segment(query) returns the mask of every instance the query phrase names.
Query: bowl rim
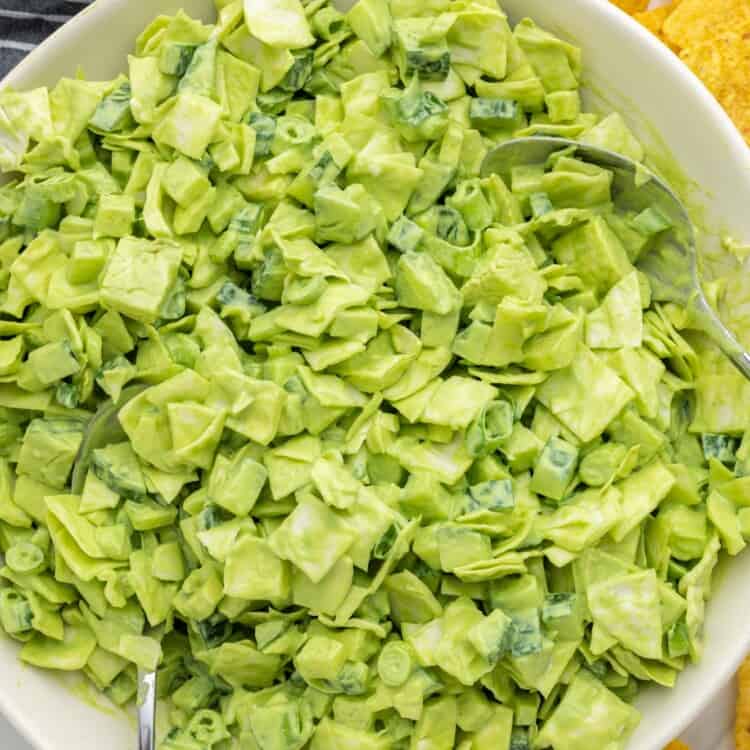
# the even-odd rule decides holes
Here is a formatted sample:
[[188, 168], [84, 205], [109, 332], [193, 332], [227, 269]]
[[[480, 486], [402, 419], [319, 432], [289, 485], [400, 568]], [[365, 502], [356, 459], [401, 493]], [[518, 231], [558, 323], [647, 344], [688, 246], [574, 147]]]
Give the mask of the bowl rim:
[[676, 75], [684, 80], [686, 84], [692, 87], [701, 104], [705, 107], [720, 126], [729, 144], [741, 159], [746, 162], [746, 166], [750, 169], [750, 145], [746, 142], [739, 129], [726, 111], [704, 82], [679, 56], [667, 43], [661, 40], [633, 17], [609, 0], [578, 0], [591, 8], [591, 13], [599, 13], [613, 22], [622, 25], [645, 44], [653, 55], [669, 66]]
[[[600, 14], [604, 19], [621, 25], [645, 46], [656, 62], [666, 66], [691, 89], [695, 98], [695, 105], [705, 108], [717, 126], [729, 149], [729, 153], [737, 165], [732, 170], [742, 174], [750, 189], [750, 147], [727, 112], [704, 83], [673, 50], [622, 9], [607, 0], [578, 0], [584, 5], [589, 7], [591, 13]], [[750, 650], [750, 628], [746, 628], [744, 637], [736, 642], [732, 658], [725, 658], [719, 667], [708, 670], [701, 692], [693, 695], [691, 700], [682, 704], [679, 710], [673, 712], [668, 720], [663, 722], [658, 734], [654, 739], [654, 747], [666, 745], [681, 734], [702, 714], [718, 692], [729, 683]], [[719, 577], [725, 567], [737, 564], [734, 558], [728, 559], [722, 550]], [[690, 178], [689, 163], [680, 165]], [[720, 577], [715, 585], [718, 589], [723, 583]], [[706, 603], [707, 611], [711, 606], [711, 596]], [[640, 115], [636, 113], [633, 119], [637, 121]], [[678, 683], [681, 675], [677, 674]]]
[[[680, 58], [675, 52], [624, 11], [606, 0], [576, 0], [585, 8], [585, 12], [601, 18], [603, 22], [620, 26], [646, 49], [645, 53], [653, 59], [655, 67], [664, 66], [689, 89], [696, 107], [702, 107], [714, 122], [736, 165], [733, 169], [750, 177], [750, 148], [728, 114], [704, 83]], [[54, 47], [72, 43], [79, 35], [81, 26], [89, 22], [94, 27], [99, 17], [104, 18], [111, 8], [126, 5], [131, 0], [93, 0], [38, 45], [0, 80], [0, 91], [7, 87], [24, 87], [24, 79], [33, 78], [49, 51]], [[721, 669], [710, 670], [705, 681], [705, 688], [679, 711], [675, 711], [659, 732], [658, 744], [663, 745], [686, 729], [704, 710], [717, 692], [729, 681], [750, 648], [750, 627], [745, 637], [737, 643], [734, 658], [725, 659]], [[33, 747], [48, 750], [35, 721], [11, 707], [10, 692], [0, 690], [0, 710], [13, 726]], [[639, 117], [637, 112], [632, 119], [638, 121]], [[497, 0], [502, 8], [504, 0]], [[685, 167], [689, 177], [689, 163]]]

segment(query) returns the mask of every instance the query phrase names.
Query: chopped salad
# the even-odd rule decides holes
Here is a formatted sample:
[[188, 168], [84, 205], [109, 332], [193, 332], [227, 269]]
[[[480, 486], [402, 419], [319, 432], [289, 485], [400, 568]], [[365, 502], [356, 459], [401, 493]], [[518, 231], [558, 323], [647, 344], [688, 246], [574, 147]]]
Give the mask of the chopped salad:
[[[619, 113], [596, 114], [581, 108], [581, 50], [525, 19], [513, 27], [493, 0], [362, 0], [345, 14], [326, 0], [217, 0], [217, 21], [208, 25], [183, 13], [158, 17], [140, 34], [124, 74], [111, 82], [64, 78], [52, 90], [0, 91], [0, 168], [11, 177], [0, 191], [0, 626], [31, 666], [82, 673], [117, 705], [135, 698], [137, 668], [156, 670], [168, 726], [162, 750], [435, 750], [624, 749], [640, 715], [630, 703], [644, 682], [672, 686], [685, 665], [701, 658], [705, 607], [719, 553], [739, 554], [750, 535], [749, 384], [691, 328], [685, 310], [656, 302], [637, 263], [672, 227], [657, 209], [634, 213], [618, 205], [610, 172], [561, 150], [544, 163], [515, 166], [506, 176], [481, 174], [482, 159], [495, 144], [523, 134], [561, 135], [644, 160], [644, 149]], [[70, 478], [94, 411], [111, 400], [127, 438], [92, 450], [82, 491], [74, 493]], [[715, 301], [726, 282], [708, 285]]]

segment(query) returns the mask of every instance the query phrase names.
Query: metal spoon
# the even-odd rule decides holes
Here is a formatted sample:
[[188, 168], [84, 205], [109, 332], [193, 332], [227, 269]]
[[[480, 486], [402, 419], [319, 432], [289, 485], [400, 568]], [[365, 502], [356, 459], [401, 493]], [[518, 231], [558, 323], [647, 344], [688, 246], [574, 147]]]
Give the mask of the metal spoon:
[[[75, 461], [71, 481], [73, 494], [80, 494], [83, 490], [86, 476], [92, 461], [93, 452], [110, 444], [126, 440], [127, 436], [119, 421], [119, 412], [126, 404], [142, 392], [146, 386], [136, 385], [124, 389], [116, 405], [110, 399], [101, 405], [88, 424]], [[138, 750], [155, 750], [156, 692], [156, 672], [138, 669], [137, 707], [138, 711]]]
[[620, 205], [636, 211], [651, 207], [656, 208], [671, 221], [672, 227], [655, 247], [637, 262], [638, 268], [647, 275], [651, 283], [653, 300], [673, 302], [689, 310], [694, 324], [710, 337], [746, 378], [750, 379], [750, 356], [737, 339], [726, 327], [708, 301], [702, 289], [699, 277], [695, 231], [685, 206], [665, 182], [628, 158], [608, 150], [557, 137], [534, 136], [509, 140], [489, 152], [482, 165], [482, 177], [497, 173], [507, 179], [514, 166], [537, 164], [544, 164], [551, 154], [570, 148], [571, 154], [584, 161], [611, 171], [614, 175], [612, 187], [613, 199]]

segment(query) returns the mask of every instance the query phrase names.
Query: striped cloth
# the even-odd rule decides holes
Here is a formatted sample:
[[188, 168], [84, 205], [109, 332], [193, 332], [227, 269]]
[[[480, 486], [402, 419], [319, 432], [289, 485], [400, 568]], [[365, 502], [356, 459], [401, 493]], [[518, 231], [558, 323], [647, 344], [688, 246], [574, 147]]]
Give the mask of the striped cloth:
[[[90, 2], [92, 0], [0, 0], [0, 79], [37, 45]], [[148, 0], [136, 0], [136, 2], [148, 2]]]

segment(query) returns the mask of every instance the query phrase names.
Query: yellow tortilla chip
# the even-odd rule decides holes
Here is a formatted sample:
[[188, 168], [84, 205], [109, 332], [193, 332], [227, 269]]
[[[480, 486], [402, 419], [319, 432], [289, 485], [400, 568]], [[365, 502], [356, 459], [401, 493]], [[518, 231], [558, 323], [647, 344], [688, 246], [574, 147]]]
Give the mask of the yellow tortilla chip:
[[750, 0], [682, 0], [663, 23], [663, 34], [671, 45], [681, 48], [687, 48], [710, 40], [727, 32], [743, 33], [750, 28]]
[[750, 143], [750, 30], [744, 33], [728, 32], [712, 37], [710, 41], [694, 45], [682, 51], [681, 56], [684, 61], [703, 81], [723, 106], [745, 138]]
[[648, 8], [650, 0], [611, 0], [614, 4], [632, 16], [635, 13], [644, 11]]
[[633, 14], [634, 19], [636, 20], [656, 36], [661, 36], [662, 29], [665, 22], [671, 12], [671, 6], [662, 6], [649, 10]]
[[736, 708], [735, 733], [735, 746], [736, 750], [748, 750], [750, 747], [750, 657], [742, 665], [739, 670], [737, 675], [738, 687], [738, 692]]
[[689, 746], [679, 740], [675, 740], [668, 745], [664, 750], [690, 750]]

